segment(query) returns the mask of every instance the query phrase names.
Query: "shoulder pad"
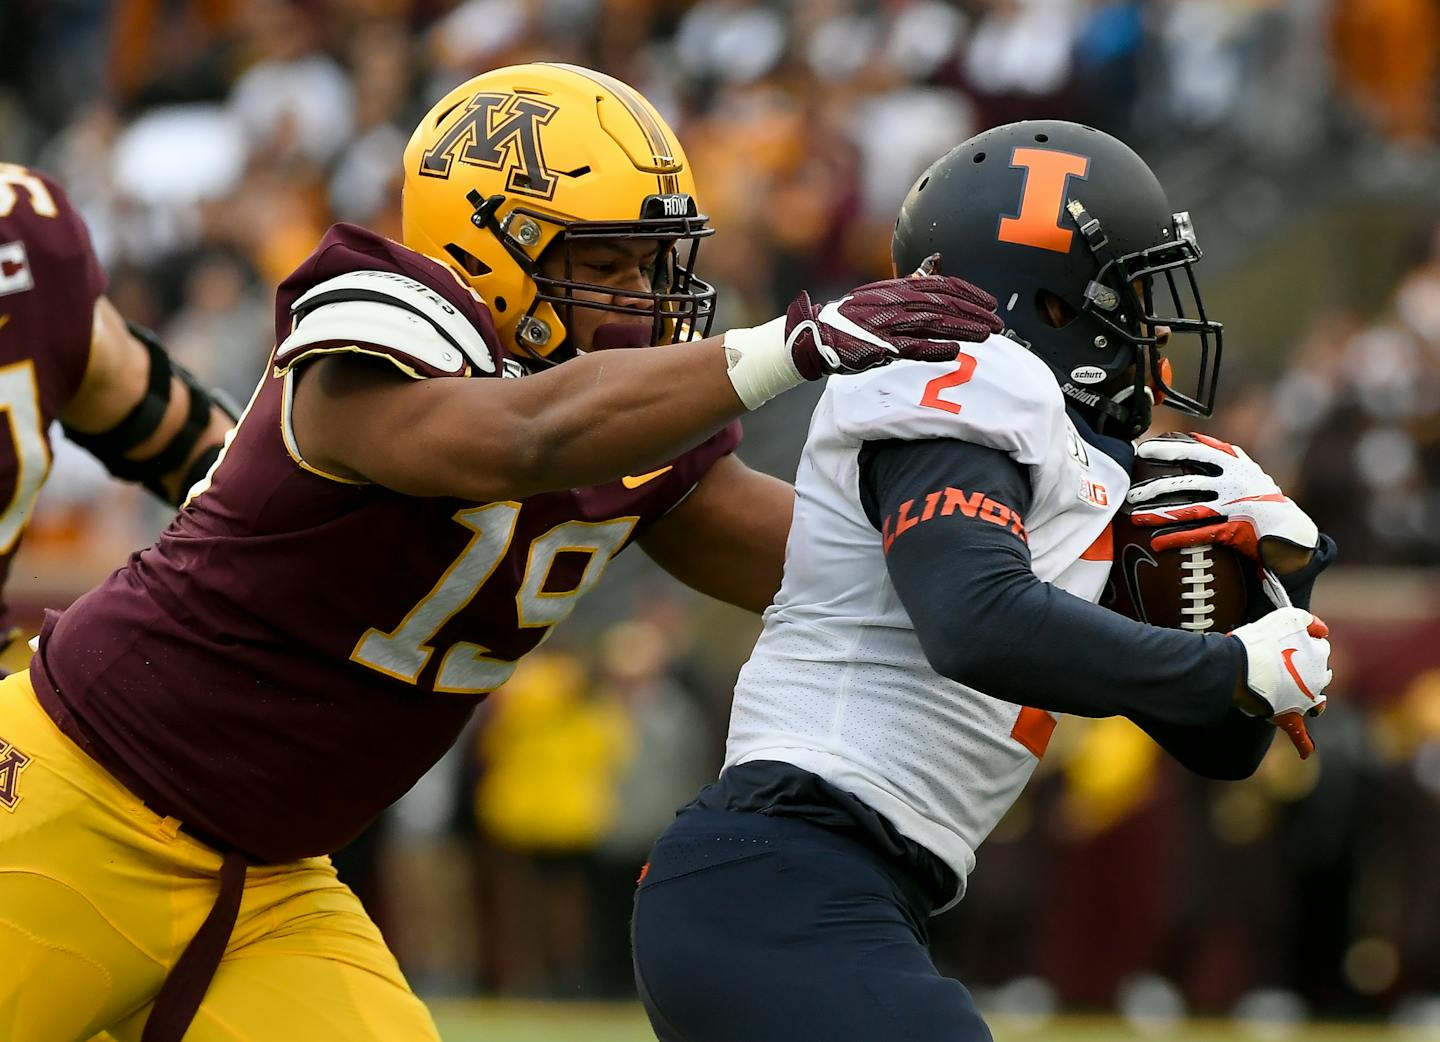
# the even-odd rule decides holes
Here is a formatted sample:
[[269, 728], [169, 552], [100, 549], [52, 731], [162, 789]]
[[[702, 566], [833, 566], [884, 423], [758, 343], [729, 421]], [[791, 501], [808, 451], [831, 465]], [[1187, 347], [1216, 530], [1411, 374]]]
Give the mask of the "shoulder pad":
[[1066, 420], [1064, 398], [1050, 368], [1028, 350], [1003, 336], [992, 336], [982, 344], [962, 344], [964, 357], [954, 365], [903, 361], [859, 375], [830, 380], [825, 393], [832, 401], [835, 427], [840, 435], [856, 440], [953, 438], [1004, 451], [1022, 465], [1039, 465]]
[[306, 355], [350, 350], [378, 354], [388, 359], [415, 378], [467, 375], [474, 368], [491, 375], [496, 372], [495, 359], [481, 332], [445, 298], [413, 278], [398, 273], [378, 270], [351, 271], [315, 285], [291, 306], [292, 332], [276, 349], [275, 367], [282, 374]]

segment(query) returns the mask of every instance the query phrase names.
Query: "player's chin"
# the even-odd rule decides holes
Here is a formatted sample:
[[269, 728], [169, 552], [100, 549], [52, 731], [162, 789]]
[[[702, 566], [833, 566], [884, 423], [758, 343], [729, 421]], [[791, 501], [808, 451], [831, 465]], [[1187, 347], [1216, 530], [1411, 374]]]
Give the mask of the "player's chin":
[[589, 346], [581, 350], [594, 351], [648, 347], [652, 345], [652, 324], [648, 322], [613, 322], [598, 326], [591, 336]]

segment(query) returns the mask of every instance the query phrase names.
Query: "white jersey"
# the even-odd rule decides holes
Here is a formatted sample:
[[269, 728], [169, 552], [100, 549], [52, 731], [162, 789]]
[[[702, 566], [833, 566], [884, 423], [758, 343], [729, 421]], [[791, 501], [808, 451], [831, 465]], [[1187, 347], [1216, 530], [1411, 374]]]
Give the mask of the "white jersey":
[[[958, 369], [906, 361], [829, 383], [816, 408], [796, 478], [797, 498], [780, 593], [764, 616], [764, 629], [737, 683], [727, 746], [726, 767], [754, 760], [788, 761], [853, 794], [956, 871], [961, 896], [978, 847], [1026, 785], [1055, 723], [1047, 714], [996, 699], [939, 675], [930, 666], [886, 570], [881, 539], [860, 501], [858, 454], [869, 440], [955, 438], [1003, 451], [1028, 471], [1033, 495], [1024, 523], [1035, 575], [1077, 596], [1098, 601], [1110, 569], [1109, 523], [1128, 489], [1129, 479], [1121, 465], [1082, 441], [1066, 413], [1063, 396], [1048, 366], [1005, 336], [993, 336], [982, 345], [967, 345]], [[933, 496], [914, 504], [911, 524], [939, 505]], [[961, 490], [974, 511], [976, 490]]]

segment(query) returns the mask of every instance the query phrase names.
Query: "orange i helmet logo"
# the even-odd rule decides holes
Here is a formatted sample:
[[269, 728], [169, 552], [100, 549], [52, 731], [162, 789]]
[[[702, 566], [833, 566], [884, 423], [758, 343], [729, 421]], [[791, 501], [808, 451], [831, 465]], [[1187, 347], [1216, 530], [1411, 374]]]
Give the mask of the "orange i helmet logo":
[[30, 757], [0, 738], [0, 807], [12, 812], [21, 798], [18, 791], [19, 774], [30, 762]]
[[1089, 170], [1090, 157], [1062, 151], [1028, 147], [1018, 147], [1013, 150], [1010, 167], [1024, 170], [1022, 193], [1018, 213], [1000, 218], [997, 235], [999, 241], [1064, 253], [1070, 252], [1074, 231], [1059, 224], [1070, 178], [1087, 179]]

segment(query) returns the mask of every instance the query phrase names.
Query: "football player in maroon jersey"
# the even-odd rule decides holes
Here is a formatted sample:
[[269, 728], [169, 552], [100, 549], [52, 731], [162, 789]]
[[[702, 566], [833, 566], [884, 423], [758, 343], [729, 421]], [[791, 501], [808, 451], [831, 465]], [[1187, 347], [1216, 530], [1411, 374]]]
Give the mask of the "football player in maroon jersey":
[[[0, 490], [4, 490], [0, 515], [0, 591], [8, 578], [10, 567], [51, 462], [50, 425], [58, 417], [70, 438], [90, 451], [119, 478], [142, 483], [162, 498], [176, 504], [217, 458], [224, 434], [234, 421], [188, 373], [171, 363], [161, 344], [147, 330], [127, 324], [104, 294], [107, 282], [82, 220], [60, 187], [46, 174], [18, 165], [0, 162], [0, 406], [9, 422], [0, 438]], [[7, 607], [0, 596], [0, 673], [23, 669], [31, 653], [19, 629], [10, 625]]]
[[454, 90], [424, 118], [405, 153], [404, 245], [340, 224], [278, 289], [275, 355], [225, 449], [161, 540], [43, 627], [32, 669], [0, 683], [0, 1005], [16, 1042], [82, 1040], [102, 1028], [124, 1042], [436, 1040], [435, 1028], [355, 898], [337, 879], [327, 857], [409, 787], [452, 743], [474, 708], [597, 582], [612, 557], [634, 540], [694, 587], [757, 610], [770, 601], [780, 577], [794, 491], [734, 461], [735, 417], [804, 379], [861, 371], [898, 357], [953, 361], [958, 344], [999, 331], [992, 298], [927, 266], [914, 277], [871, 284], [821, 308], [802, 295], [774, 322], [707, 339], [715, 292], [695, 275], [696, 246], [710, 231], [695, 205], [692, 175], [673, 134], [644, 98], [610, 77], [570, 66], [528, 65], [482, 75]]

